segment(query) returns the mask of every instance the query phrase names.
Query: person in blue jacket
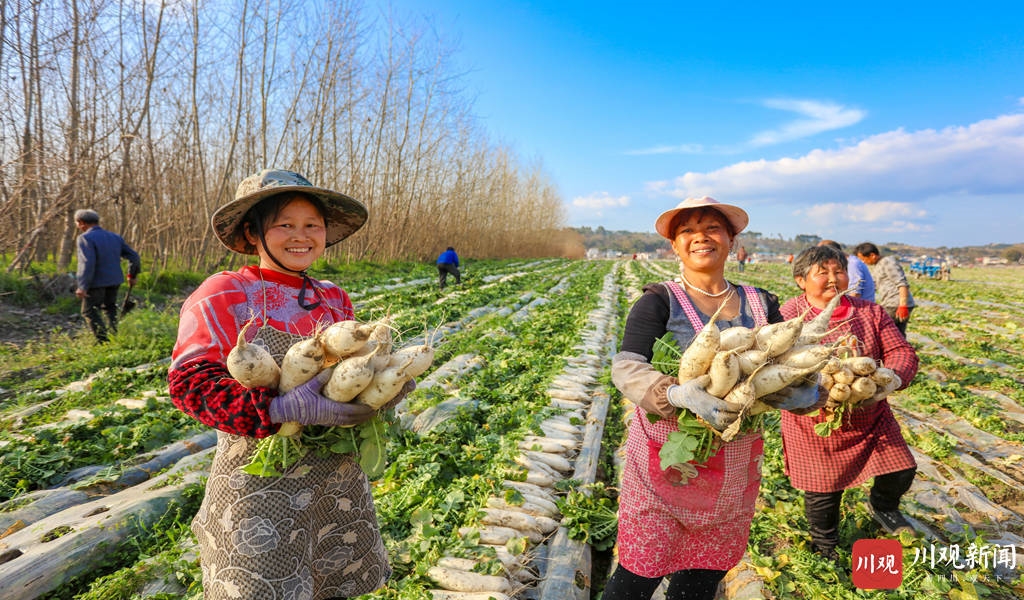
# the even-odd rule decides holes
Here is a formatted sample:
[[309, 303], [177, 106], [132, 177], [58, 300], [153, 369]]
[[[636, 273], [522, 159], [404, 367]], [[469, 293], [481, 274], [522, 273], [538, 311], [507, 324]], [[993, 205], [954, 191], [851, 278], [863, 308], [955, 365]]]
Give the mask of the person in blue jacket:
[[437, 260], [437, 266], [439, 274], [439, 283], [440, 289], [445, 289], [448, 274], [454, 275], [456, 284], [461, 284], [461, 275], [459, 269], [459, 258], [453, 247], [449, 246], [445, 251], [440, 254]]
[[[117, 291], [125, 279], [120, 262], [122, 258], [129, 262], [128, 281], [131, 286], [141, 269], [141, 262], [138, 253], [128, 245], [120, 235], [103, 229], [99, 225], [100, 217], [96, 211], [89, 209], [76, 210], [74, 217], [76, 226], [81, 233], [77, 241], [77, 287], [74, 294], [82, 301], [81, 312], [97, 340], [102, 343], [108, 341], [108, 331], [117, 332]], [[107, 320], [105, 324], [101, 313], [105, 313]]]

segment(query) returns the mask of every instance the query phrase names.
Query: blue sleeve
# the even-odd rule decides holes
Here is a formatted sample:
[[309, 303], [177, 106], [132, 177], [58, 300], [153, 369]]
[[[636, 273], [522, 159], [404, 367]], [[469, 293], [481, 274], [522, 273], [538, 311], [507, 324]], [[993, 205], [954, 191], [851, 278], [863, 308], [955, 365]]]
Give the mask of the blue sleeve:
[[133, 249], [122, 239], [120, 256], [129, 262], [129, 269], [128, 273], [129, 277], [136, 277], [141, 270], [141, 259], [137, 252]]
[[78, 257], [77, 282], [80, 289], [87, 290], [90, 286], [95, 276], [96, 258], [96, 248], [83, 236], [79, 236], [77, 243]]

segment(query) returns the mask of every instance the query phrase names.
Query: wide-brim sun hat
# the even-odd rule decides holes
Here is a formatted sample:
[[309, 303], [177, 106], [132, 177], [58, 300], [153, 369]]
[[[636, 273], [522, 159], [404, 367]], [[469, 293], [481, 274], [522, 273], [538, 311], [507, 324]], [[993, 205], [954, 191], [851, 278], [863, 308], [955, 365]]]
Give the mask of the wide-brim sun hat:
[[706, 196], [696, 198], [687, 198], [675, 207], [662, 213], [655, 222], [655, 229], [662, 236], [670, 240], [674, 239], [673, 226], [679, 213], [686, 210], [704, 207], [713, 208], [722, 214], [732, 226], [734, 235], [745, 229], [749, 222], [749, 216], [742, 208], [732, 205], [719, 202], [713, 198]]
[[215, 234], [225, 247], [242, 254], [257, 254], [256, 248], [246, 239], [241, 224], [247, 212], [262, 200], [281, 193], [297, 192], [318, 198], [325, 206], [326, 242], [327, 248], [343, 240], [361, 228], [368, 218], [367, 208], [360, 202], [342, 193], [315, 186], [300, 174], [286, 170], [266, 169], [244, 179], [237, 188], [234, 199], [217, 210], [211, 220]]

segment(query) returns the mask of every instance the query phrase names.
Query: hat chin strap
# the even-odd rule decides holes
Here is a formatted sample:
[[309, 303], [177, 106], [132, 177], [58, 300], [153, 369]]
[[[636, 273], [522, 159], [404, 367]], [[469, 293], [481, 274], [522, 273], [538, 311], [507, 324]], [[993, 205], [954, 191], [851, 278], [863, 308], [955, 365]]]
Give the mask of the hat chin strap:
[[320, 306], [321, 300], [311, 303], [306, 303], [306, 295], [308, 288], [314, 296], [317, 296], [316, 286], [313, 280], [309, 278], [306, 270], [298, 271], [292, 270], [281, 263], [268, 249], [264, 233], [261, 226], [258, 229], [258, 234], [266, 255], [279, 267], [284, 271], [294, 273], [302, 277], [302, 284], [297, 299], [298, 305], [305, 310], [311, 311]]

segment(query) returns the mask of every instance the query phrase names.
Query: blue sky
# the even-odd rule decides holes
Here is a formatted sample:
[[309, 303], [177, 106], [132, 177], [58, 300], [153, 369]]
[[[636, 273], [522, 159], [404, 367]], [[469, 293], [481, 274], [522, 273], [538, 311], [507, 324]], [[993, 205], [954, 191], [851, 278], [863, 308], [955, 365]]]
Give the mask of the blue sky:
[[752, 218], [749, 229], [771, 237], [815, 234], [849, 244], [899, 242], [932, 247], [1024, 242], [1024, 2], [978, 3], [978, 7], [940, 2], [768, 3], [430, 0], [393, 0], [395, 14], [425, 18], [454, 52], [473, 111], [493, 138], [513, 148], [527, 164], [539, 159], [564, 200], [569, 225], [652, 232], [656, 215], [690, 196], [708, 195], [745, 208]]

